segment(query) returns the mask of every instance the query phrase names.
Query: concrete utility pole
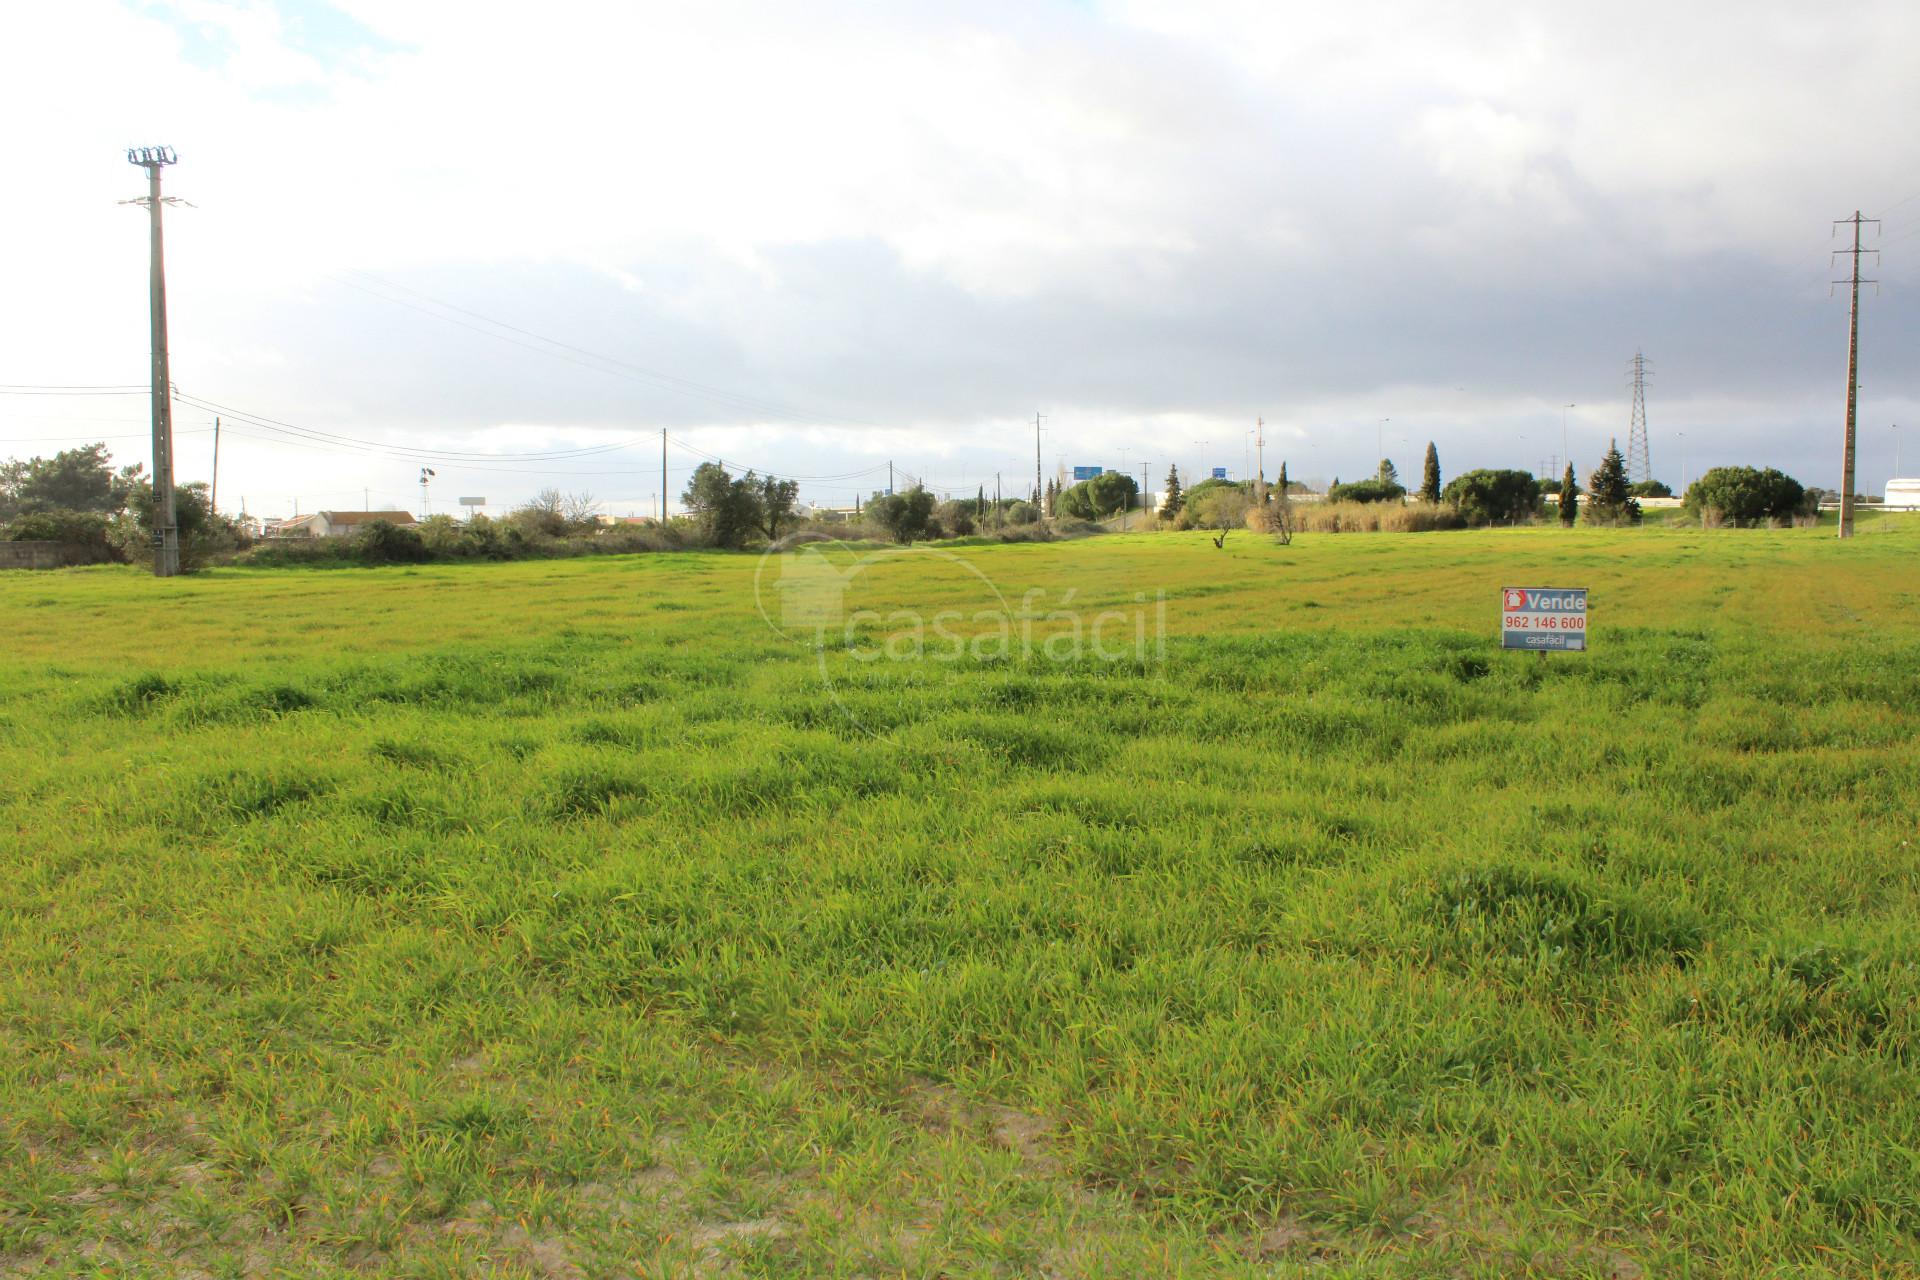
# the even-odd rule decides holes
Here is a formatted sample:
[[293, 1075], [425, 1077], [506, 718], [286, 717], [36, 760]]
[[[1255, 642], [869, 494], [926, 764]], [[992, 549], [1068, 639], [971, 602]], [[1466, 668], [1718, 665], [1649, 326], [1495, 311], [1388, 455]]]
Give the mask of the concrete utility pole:
[[1835, 220], [1834, 227], [1850, 223], [1853, 228], [1853, 248], [1837, 252], [1852, 256], [1851, 281], [1836, 281], [1835, 284], [1849, 283], [1851, 288], [1850, 320], [1843, 456], [1838, 537], [1843, 539], [1852, 538], [1854, 521], [1853, 496], [1855, 485], [1859, 307], [1860, 284], [1876, 281], [1863, 281], [1860, 272], [1860, 255], [1879, 251], [1863, 249], [1861, 242], [1863, 225], [1870, 223], [1878, 227], [1879, 219], [1865, 219], [1857, 209], [1851, 219]]
[[664, 525], [668, 503], [667, 456], [667, 430], [661, 429], [661, 501], [660, 505], [661, 515], [660, 523]]
[[221, 421], [220, 417], [216, 416], [214, 427], [212, 478], [209, 500], [209, 507], [216, 516], [218, 511], [217, 501], [219, 452]]
[[179, 537], [175, 499], [162, 220], [161, 169], [178, 161], [175, 152], [169, 147], [128, 148], [127, 161], [148, 171], [149, 196], [131, 202], [146, 205], [150, 219], [150, 327], [151, 331], [153, 532], [154, 576], [167, 577], [180, 573]]
[[1044, 416], [1037, 411], [1034, 419], [1035, 431], [1035, 503], [1039, 510], [1041, 519], [1043, 523], [1047, 515], [1042, 484], [1042, 467], [1041, 434]]
[[1266, 490], [1264, 475], [1264, 420], [1262, 416], [1256, 420], [1256, 480], [1255, 501], [1264, 505]]

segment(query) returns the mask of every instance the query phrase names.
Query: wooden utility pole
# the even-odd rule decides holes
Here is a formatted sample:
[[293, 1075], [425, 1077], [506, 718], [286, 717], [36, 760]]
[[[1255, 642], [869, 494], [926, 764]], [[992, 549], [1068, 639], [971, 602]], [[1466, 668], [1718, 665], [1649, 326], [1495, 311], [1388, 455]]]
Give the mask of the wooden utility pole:
[[176, 162], [178, 156], [168, 147], [131, 148], [126, 152], [128, 161], [147, 170], [149, 185], [148, 197], [132, 201], [147, 206], [150, 220], [150, 287], [152, 463], [154, 575], [162, 578], [180, 573], [179, 539], [175, 499], [164, 267], [161, 180], [161, 169]]
[[1861, 254], [1878, 252], [1863, 249], [1861, 242], [1863, 226], [1869, 223], [1879, 226], [1879, 219], [1865, 219], [1857, 209], [1851, 219], [1835, 220], [1834, 225], [1852, 224], [1853, 230], [1852, 249], [1837, 251], [1852, 256], [1851, 280], [1833, 282], [1850, 284], [1851, 296], [1843, 455], [1838, 536], [1844, 540], [1853, 536], [1856, 451], [1856, 424], [1860, 285], [1875, 281], [1863, 281], [1860, 266]]

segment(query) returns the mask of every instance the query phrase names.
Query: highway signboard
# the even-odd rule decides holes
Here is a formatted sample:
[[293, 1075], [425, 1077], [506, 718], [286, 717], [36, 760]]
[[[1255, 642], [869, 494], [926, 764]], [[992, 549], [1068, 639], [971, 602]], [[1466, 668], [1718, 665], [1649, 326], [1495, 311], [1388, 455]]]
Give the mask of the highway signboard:
[[1587, 647], [1587, 588], [1507, 587], [1502, 589], [1502, 645], [1503, 649], [1585, 651]]
[[1104, 468], [1100, 466], [1077, 466], [1073, 470], [1073, 477], [1075, 481], [1082, 481], [1100, 476], [1104, 472]]

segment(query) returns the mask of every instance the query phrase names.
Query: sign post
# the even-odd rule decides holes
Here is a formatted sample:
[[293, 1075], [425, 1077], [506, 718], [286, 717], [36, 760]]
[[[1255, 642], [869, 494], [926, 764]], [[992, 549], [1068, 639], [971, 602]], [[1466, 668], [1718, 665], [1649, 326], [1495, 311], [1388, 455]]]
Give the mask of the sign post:
[[1587, 588], [1506, 587], [1502, 589], [1502, 649], [1534, 650], [1544, 655], [1548, 650], [1585, 651], [1587, 647]]

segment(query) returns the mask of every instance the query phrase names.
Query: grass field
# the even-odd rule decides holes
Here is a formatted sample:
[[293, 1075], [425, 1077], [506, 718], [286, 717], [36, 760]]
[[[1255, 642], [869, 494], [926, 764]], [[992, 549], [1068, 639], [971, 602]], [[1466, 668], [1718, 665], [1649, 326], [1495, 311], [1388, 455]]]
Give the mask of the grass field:
[[[1826, 531], [1520, 531], [1267, 539], [1172, 534], [885, 556], [862, 568], [823, 647], [754, 589], [792, 568], [719, 553], [389, 570], [227, 571], [161, 583], [128, 568], [0, 575], [0, 1275], [1896, 1276], [1920, 1274], [1920, 520], [1883, 519], [1842, 547]], [[1590, 587], [1593, 651], [1546, 658], [1497, 650], [1497, 588], [1515, 583]], [[899, 640], [912, 618], [951, 607], [969, 644], [1001, 600], [1037, 619], [1030, 644], [951, 659]], [[1148, 641], [1090, 653], [1086, 619], [1106, 610]]]

